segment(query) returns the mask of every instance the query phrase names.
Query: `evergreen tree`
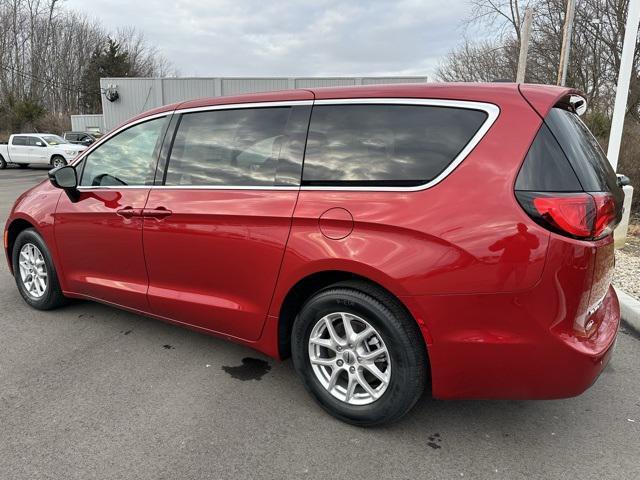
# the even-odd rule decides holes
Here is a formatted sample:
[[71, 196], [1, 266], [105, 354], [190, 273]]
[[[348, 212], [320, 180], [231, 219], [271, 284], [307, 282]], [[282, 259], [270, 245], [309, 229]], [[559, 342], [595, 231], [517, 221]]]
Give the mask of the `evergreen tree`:
[[96, 48], [91, 55], [86, 69], [82, 79], [82, 101], [85, 111], [94, 112], [101, 112], [101, 93], [99, 79], [105, 77], [125, 77], [131, 74], [132, 66], [127, 52], [123, 50], [120, 44], [116, 41], [109, 37], [106, 45], [102, 48]]

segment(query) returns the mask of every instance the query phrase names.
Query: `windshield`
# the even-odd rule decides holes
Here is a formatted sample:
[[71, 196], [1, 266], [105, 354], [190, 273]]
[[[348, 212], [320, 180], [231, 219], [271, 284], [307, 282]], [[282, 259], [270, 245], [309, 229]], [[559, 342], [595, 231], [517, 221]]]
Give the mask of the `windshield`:
[[59, 136], [55, 135], [45, 135], [41, 137], [46, 141], [48, 145], [57, 145], [70, 143], [68, 141]]

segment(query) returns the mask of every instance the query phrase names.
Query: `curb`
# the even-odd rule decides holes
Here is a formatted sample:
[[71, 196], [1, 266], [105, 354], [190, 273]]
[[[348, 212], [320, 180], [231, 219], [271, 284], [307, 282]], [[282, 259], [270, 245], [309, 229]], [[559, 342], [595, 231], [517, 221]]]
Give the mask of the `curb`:
[[623, 291], [617, 288], [615, 288], [620, 304], [621, 318], [624, 323], [640, 335], [640, 302]]

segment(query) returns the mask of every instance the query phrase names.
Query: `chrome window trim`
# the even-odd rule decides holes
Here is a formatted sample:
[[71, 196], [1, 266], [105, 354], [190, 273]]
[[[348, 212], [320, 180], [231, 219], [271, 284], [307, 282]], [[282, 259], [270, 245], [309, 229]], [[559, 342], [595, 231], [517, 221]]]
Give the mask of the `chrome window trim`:
[[158, 189], [169, 190], [183, 190], [187, 189], [192, 190], [284, 190], [297, 191], [301, 188], [297, 186], [215, 186], [200, 185], [194, 186], [187, 185], [173, 186], [148, 185], [126, 185], [121, 186], [77, 186], [79, 191], [115, 190], [130, 189], [147, 189], [154, 190]]
[[251, 103], [229, 104], [225, 104], [199, 107], [185, 108], [179, 108], [174, 111], [174, 113], [184, 114], [220, 110], [234, 110], [244, 108], [271, 108], [297, 106], [310, 106], [314, 104], [313, 100], [292, 100], [290, 101], [256, 102]]
[[260, 108], [311, 105], [315, 102], [311, 100], [293, 100], [289, 101], [257, 102], [248, 103], [227, 104], [188, 108], [179, 108], [147, 116], [125, 124], [105, 135], [85, 150], [75, 159], [74, 164], [79, 162], [83, 158], [88, 155], [95, 149], [105, 142], [119, 133], [138, 124], [158, 118], [178, 114], [218, 110], [236, 109], [243, 108]]
[[429, 182], [420, 185], [407, 187], [365, 186], [301, 186], [301, 190], [354, 191], [379, 191], [396, 192], [419, 191], [432, 187], [444, 180], [470, 153], [480, 142], [499, 116], [500, 110], [498, 106], [494, 104], [482, 102], [457, 100], [424, 99], [412, 98], [351, 98], [347, 99], [336, 99], [318, 100], [314, 102], [314, 106], [319, 105], [340, 105], [361, 104], [433, 106], [478, 110], [484, 111], [488, 115], [485, 121], [476, 133], [456, 157], [439, 175]]
[[401, 192], [425, 190], [441, 182], [461, 163], [480, 142], [499, 116], [500, 108], [494, 104], [476, 101], [410, 98], [366, 98], [360, 98], [309, 100], [274, 101], [226, 104], [187, 108], [179, 108], [151, 115], [126, 124], [110, 132], [92, 145], [74, 160], [73, 165], [79, 163], [96, 148], [122, 131], [147, 121], [176, 114], [245, 108], [260, 108], [311, 105], [345, 105], [354, 104], [435, 106], [467, 109], [484, 111], [488, 115], [485, 121], [476, 133], [453, 161], [434, 179], [424, 184], [408, 187], [340, 186], [190, 186], [141, 185], [131, 186], [83, 186], [77, 188], [81, 191], [120, 189], [190, 189], [203, 190], [293, 190], [362, 191]]

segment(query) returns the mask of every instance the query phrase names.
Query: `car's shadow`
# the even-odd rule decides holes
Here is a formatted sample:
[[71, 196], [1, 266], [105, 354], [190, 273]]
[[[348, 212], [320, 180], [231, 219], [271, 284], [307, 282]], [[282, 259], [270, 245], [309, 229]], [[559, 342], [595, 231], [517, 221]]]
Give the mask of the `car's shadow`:
[[[568, 432], [587, 428], [588, 423], [575, 422], [576, 413], [598, 411], [596, 400], [588, 394], [573, 399], [542, 401], [504, 400], [435, 400], [426, 392], [410, 413], [397, 423], [374, 429], [389, 432], [392, 436], [410, 429], [429, 447], [437, 449], [443, 445], [444, 432], [463, 432], [476, 434], [483, 439], [491, 438], [499, 442], [509, 442], [512, 437], [527, 436], [532, 429], [544, 431], [544, 435], [555, 435], [554, 430]], [[217, 337], [204, 334], [182, 327], [93, 302], [76, 301], [60, 310], [61, 314], [82, 318], [83, 322], [102, 322], [101, 318], [108, 317], [115, 321], [113, 327], [125, 335], [134, 333], [139, 340], [149, 348], [161, 348], [186, 352], [189, 357], [210, 356], [213, 369], [225, 371], [233, 381], [263, 380], [255, 383], [255, 399], [246, 401], [259, 401], [265, 390], [269, 389], [296, 395], [296, 400], [310, 404], [317, 415], [326, 418], [326, 414], [311, 402], [298, 379], [291, 360], [280, 362], [267, 357], [249, 348]], [[336, 427], [352, 428], [335, 419]], [[606, 395], [606, 391], [600, 391], [600, 396]], [[122, 312], [114, 318], [114, 312]], [[230, 357], [235, 360], [228, 365]]]
[[27, 177], [29, 173], [41, 172], [45, 173], [54, 168], [50, 165], [31, 165], [27, 167], [22, 167], [22, 168], [15, 164], [8, 164], [5, 168], [0, 170], [0, 179], [3, 171], [4, 172], [10, 171], [14, 174], [18, 172], [23, 172]]
[[23, 170], [23, 171], [27, 172], [31, 170], [49, 170], [52, 168], [51, 165], [39, 165], [33, 164], [35, 165], [30, 165], [27, 167], [21, 167], [15, 164], [8, 164], [6, 168], [9, 169]]

